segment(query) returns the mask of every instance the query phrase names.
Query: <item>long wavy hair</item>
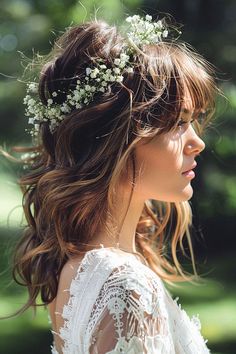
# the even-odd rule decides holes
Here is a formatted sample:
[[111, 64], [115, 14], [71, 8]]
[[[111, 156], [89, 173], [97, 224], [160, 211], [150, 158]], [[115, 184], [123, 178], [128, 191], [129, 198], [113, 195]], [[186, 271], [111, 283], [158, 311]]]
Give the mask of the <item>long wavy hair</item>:
[[[42, 123], [39, 134], [31, 148], [17, 147], [14, 151], [36, 153], [23, 161], [30, 167], [18, 180], [23, 193], [23, 207], [27, 225], [15, 251], [13, 270], [13, 277], [20, 284], [28, 287], [29, 299], [20, 312], [31, 306], [37, 306], [37, 298], [40, 294], [43, 304], [47, 305], [56, 297], [59, 277], [63, 266], [71, 256], [80, 255], [88, 250], [88, 244], [99, 231], [111, 227], [111, 217], [115, 208], [114, 190], [122, 177], [126, 176], [127, 166], [133, 166], [133, 186], [135, 182], [135, 147], [142, 138], [152, 138], [174, 129], [177, 125], [186, 92], [190, 95], [196, 115], [195, 127], [200, 133], [212, 117], [216, 91], [214, 68], [189, 45], [178, 40], [166, 40], [154, 44], [145, 45], [142, 51], [135, 52], [132, 56], [133, 72], [125, 73], [123, 83], [112, 82], [107, 91], [97, 93], [89, 105], [81, 109], [75, 109], [67, 115], [55, 132], [51, 133], [47, 122]], [[52, 51], [42, 66], [39, 77], [39, 96], [44, 104], [49, 97], [58, 103], [63, 103], [65, 93], [74, 86], [77, 78], [85, 75], [86, 66], [92, 67], [100, 57], [105, 60], [108, 67], [120, 53], [125, 39], [114, 26], [109, 25], [103, 21], [92, 21], [87, 23], [69, 28], [56, 42]], [[195, 276], [196, 272], [189, 228], [191, 221], [191, 210], [188, 202], [171, 203], [147, 200], [138, 224], [135, 237], [137, 250], [146, 260], [151, 269], [168, 282], [191, 280], [195, 277], [182, 269], [177, 256], [177, 247], [179, 243], [184, 253], [183, 236], [187, 236]], [[207, 112], [202, 119], [199, 118], [203, 109]], [[63, 93], [55, 97], [51, 94], [55, 91]], [[173, 259], [168, 254], [169, 248]]]

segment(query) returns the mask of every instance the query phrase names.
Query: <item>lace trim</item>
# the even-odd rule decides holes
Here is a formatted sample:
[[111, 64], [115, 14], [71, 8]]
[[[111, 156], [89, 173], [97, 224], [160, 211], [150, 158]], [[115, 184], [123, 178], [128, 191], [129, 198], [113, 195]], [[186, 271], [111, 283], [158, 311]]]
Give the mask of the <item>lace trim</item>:
[[169, 343], [166, 339], [166, 338], [160, 335], [155, 335], [157, 336], [145, 336], [144, 340], [136, 336], [134, 336], [128, 341], [123, 337], [118, 340], [116, 345], [114, 349], [113, 350], [106, 353], [107, 354], [139, 354], [144, 353], [144, 346], [149, 351], [145, 351], [145, 353], [150, 354], [169, 354], [174, 353]]
[[[198, 348], [199, 352], [199, 353], [203, 353], [205, 354], [210, 353], [210, 351], [206, 344], [209, 340], [204, 338], [201, 333], [201, 322], [199, 316], [199, 314], [194, 315], [190, 318], [187, 313], [182, 307], [180, 303], [178, 303], [179, 297], [177, 297], [173, 300], [180, 313], [182, 314], [179, 317], [181, 320], [177, 327], [179, 333], [181, 333], [181, 325], [186, 325], [190, 332], [189, 338], [190, 336], [190, 338], [189, 342], [186, 347], [187, 350], [187, 348], [191, 349], [192, 345], [196, 346], [193, 348]], [[179, 336], [177, 336], [179, 343], [181, 340], [181, 334], [179, 338]], [[196, 353], [191, 351], [190, 353]]]

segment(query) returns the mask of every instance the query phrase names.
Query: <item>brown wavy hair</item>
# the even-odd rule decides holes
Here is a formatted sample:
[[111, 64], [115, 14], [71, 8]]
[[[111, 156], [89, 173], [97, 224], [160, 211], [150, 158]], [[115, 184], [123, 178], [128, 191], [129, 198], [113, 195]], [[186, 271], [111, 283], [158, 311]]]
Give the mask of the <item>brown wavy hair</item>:
[[[23, 160], [28, 164], [28, 171], [21, 176], [19, 183], [23, 193], [23, 208], [27, 223], [24, 233], [17, 246], [14, 258], [13, 275], [15, 280], [28, 288], [29, 299], [21, 311], [36, 305], [37, 296], [41, 295], [42, 304], [48, 304], [56, 297], [59, 277], [63, 266], [71, 256], [86, 252], [88, 243], [98, 231], [110, 226], [107, 216], [113, 214], [115, 198], [113, 192], [115, 187], [127, 169], [129, 163], [133, 166], [133, 183], [135, 183], [135, 147], [142, 138], [151, 138], [176, 128], [186, 91], [190, 94], [196, 114], [195, 127], [200, 132], [207, 125], [213, 114], [216, 89], [214, 68], [189, 45], [178, 40], [166, 40], [155, 44], [145, 45], [142, 51], [135, 52], [132, 56], [133, 73], [123, 71], [123, 83], [113, 82], [105, 93], [96, 93], [93, 101], [87, 106], [81, 109], [75, 109], [66, 116], [54, 133], [50, 132], [47, 122], [42, 123], [39, 134], [31, 148], [15, 147], [14, 151], [36, 153], [32, 156]], [[125, 39], [114, 26], [109, 25], [103, 21], [92, 21], [87, 23], [70, 28], [56, 41], [53, 49], [43, 65], [39, 75], [39, 96], [44, 104], [49, 97], [59, 104], [65, 100], [65, 93], [74, 86], [78, 77], [83, 77], [86, 67], [92, 67], [99, 58], [103, 59], [108, 67], [120, 53]], [[183, 270], [176, 255], [176, 250], [179, 243], [184, 253], [183, 236], [187, 236], [195, 276], [196, 272], [189, 228], [191, 221], [191, 210], [188, 202], [169, 203], [147, 200], [137, 227], [135, 240], [138, 252], [143, 255], [151, 269], [168, 282], [192, 280], [193, 276]], [[173, 261], [169, 261], [167, 249], [170, 245]], [[202, 110], [208, 111], [202, 120], [198, 119]], [[56, 97], [52, 96], [53, 91], [62, 92]]]

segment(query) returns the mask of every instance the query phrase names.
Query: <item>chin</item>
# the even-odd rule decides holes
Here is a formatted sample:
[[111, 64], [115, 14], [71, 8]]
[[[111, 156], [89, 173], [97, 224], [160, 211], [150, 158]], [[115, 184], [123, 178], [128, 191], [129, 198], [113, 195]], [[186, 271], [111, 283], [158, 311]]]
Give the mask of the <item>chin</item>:
[[190, 184], [182, 190], [177, 193], [174, 193], [168, 197], [162, 199], [164, 200], [161, 201], [165, 202], [169, 202], [173, 203], [178, 202], [182, 202], [187, 201], [192, 198], [193, 194], [193, 190]]
[[168, 193], [164, 193], [157, 195], [157, 193], [153, 193], [152, 195], [150, 192], [148, 196], [147, 194], [145, 200], [150, 199], [151, 199], [162, 202], [168, 202], [172, 203], [179, 202], [187, 201], [192, 198], [193, 194], [193, 189], [190, 183], [187, 184], [189, 185], [185, 185], [184, 188], [180, 189], [174, 188]]
[[183, 197], [182, 201], [186, 201], [192, 198], [193, 194], [193, 189], [191, 185], [190, 184], [182, 191], [183, 193]]
[[153, 199], [162, 202], [171, 202], [169, 203], [182, 202], [187, 201], [191, 199], [193, 194], [193, 190], [192, 192], [185, 193], [181, 193], [177, 195], [169, 197], [163, 198], [156, 198], [154, 197], [148, 199]]

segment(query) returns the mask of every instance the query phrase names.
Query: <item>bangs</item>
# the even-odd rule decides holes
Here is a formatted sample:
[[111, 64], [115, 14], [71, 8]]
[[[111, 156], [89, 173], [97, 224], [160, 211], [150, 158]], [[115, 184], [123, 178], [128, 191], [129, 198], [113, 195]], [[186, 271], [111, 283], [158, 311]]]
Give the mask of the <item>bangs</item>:
[[211, 119], [215, 111], [215, 100], [217, 89], [215, 81], [215, 74], [214, 69], [210, 63], [209, 63], [198, 54], [189, 48], [185, 45], [181, 45], [179, 53], [172, 59], [177, 59], [175, 63], [178, 74], [176, 79], [180, 88], [179, 91], [184, 93], [181, 99], [181, 111], [186, 109], [186, 103], [191, 106], [190, 112], [194, 127], [199, 135], [201, 135]]
[[141, 99], [144, 104], [138, 106], [139, 116], [139, 122], [150, 131], [151, 126], [154, 134], [165, 132], [169, 131], [175, 127], [181, 117], [181, 112], [185, 111], [187, 106], [192, 118], [194, 121], [194, 126], [200, 135], [208, 124], [215, 110], [215, 98], [217, 90], [215, 82], [215, 72], [213, 67], [202, 56], [195, 52], [195, 50], [185, 43], [174, 43], [163, 42], [156, 45], [150, 45], [145, 47], [141, 65], [144, 69], [141, 73], [142, 77], [144, 97]]

